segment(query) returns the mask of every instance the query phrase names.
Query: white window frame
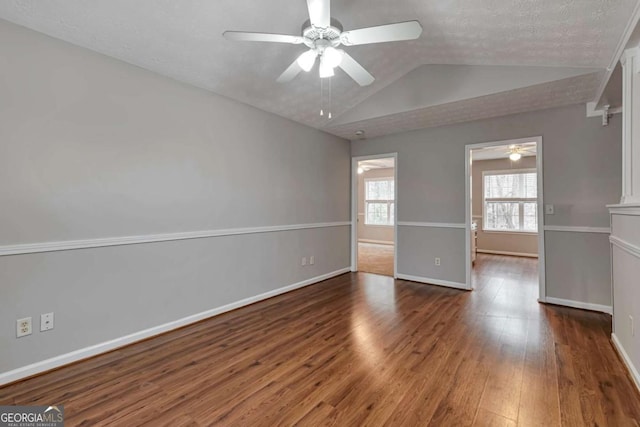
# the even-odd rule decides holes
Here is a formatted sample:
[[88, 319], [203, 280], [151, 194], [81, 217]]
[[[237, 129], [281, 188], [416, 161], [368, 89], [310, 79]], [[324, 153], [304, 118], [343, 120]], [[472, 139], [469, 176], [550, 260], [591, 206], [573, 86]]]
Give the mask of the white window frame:
[[[394, 227], [394, 222], [391, 218], [391, 204], [394, 204], [394, 216], [395, 214], [395, 199], [382, 199], [370, 200], [366, 198], [367, 194], [367, 182], [374, 181], [390, 181], [394, 190], [394, 196], [395, 194], [395, 180], [393, 176], [388, 177], [380, 177], [364, 178], [364, 198], [365, 196], [364, 205], [365, 203], [364, 212], [364, 222], [365, 226], [370, 227]], [[387, 224], [372, 224], [368, 223], [368, 203], [387, 203]]]
[[[536, 173], [536, 182], [538, 182], [537, 177], [537, 168], [527, 168], [525, 169], [491, 170], [482, 172], [482, 202], [483, 206], [482, 231], [487, 233], [520, 234], [528, 234], [537, 235], [539, 230], [540, 225], [536, 215], [537, 230], [535, 231], [521, 229], [524, 225], [524, 203], [535, 203], [538, 210], [537, 197], [531, 198], [485, 198], [485, 176], [502, 175], [509, 175], [531, 173]], [[517, 230], [504, 230], [488, 229], [486, 228], [487, 210], [487, 202], [519, 203], [519, 224], [521, 228]]]

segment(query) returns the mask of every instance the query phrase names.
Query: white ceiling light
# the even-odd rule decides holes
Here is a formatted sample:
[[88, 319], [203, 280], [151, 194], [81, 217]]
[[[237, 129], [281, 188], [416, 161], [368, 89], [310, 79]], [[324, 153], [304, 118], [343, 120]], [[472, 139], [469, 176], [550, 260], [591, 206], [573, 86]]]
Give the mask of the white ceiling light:
[[335, 49], [334, 47], [328, 46], [324, 51], [322, 55], [326, 63], [333, 68], [334, 68], [340, 65], [342, 61], [344, 55], [344, 51], [340, 49]]
[[358, 174], [362, 174], [364, 171], [365, 170], [361, 167], [358, 167], [357, 172]]
[[315, 62], [317, 55], [316, 51], [311, 49], [298, 56], [297, 63], [305, 72], [309, 72], [312, 68]]
[[320, 61], [319, 74], [320, 78], [326, 78], [334, 76], [334, 70], [332, 66], [330, 64], [328, 60], [326, 60], [324, 55], [322, 55]]
[[513, 152], [509, 155], [509, 159], [513, 161], [517, 161], [521, 159], [522, 155], [518, 152]]

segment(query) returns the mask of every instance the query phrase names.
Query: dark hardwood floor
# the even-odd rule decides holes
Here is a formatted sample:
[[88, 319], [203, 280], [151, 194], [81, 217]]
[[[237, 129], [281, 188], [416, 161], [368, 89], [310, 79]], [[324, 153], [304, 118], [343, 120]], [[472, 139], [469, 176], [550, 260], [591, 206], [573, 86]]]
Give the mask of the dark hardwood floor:
[[639, 426], [640, 397], [610, 343], [610, 316], [537, 303], [536, 259], [481, 255], [474, 270], [475, 292], [467, 292], [364, 274], [348, 274], [195, 324], [194, 325], [0, 389], [0, 404], [64, 404], [68, 426], [81, 425], [273, 425], [510, 426], [607, 426]]

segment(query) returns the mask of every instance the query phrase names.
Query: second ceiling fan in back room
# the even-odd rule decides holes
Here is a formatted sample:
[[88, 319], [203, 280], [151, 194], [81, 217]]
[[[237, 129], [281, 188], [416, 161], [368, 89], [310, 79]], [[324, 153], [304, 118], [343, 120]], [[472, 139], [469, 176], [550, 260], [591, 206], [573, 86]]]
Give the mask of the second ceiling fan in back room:
[[307, 0], [309, 19], [303, 24], [301, 36], [264, 33], [233, 31], [227, 31], [222, 34], [229, 40], [238, 41], [273, 42], [278, 43], [303, 44], [310, 49], [302, 53], [276, 80], [282, 83], [291, 81], [302, 71], [309, 72], [313, 67], [318, 57], [320, 61], [319, 72], [320, 78], [333, 77], [336, 66], [340, 68], [361, 86], [370, 85], [376, 79], [352, 57], [342, 49], [338, 49], [339, 45], [350, 46], [397, 41], [412, 40], [418, 38], [422, 32], [422, 27], [418, 21], [411, 21], [370, 27], [347, 31], [343, 31], [342, 24], [330, 16], [330, 0]]

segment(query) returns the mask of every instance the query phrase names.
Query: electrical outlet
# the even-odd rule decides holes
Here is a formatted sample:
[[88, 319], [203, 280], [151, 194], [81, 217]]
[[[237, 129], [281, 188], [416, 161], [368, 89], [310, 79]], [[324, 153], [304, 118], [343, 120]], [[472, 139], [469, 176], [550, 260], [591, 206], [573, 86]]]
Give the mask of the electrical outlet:
[[436, 266], [440, 266], [441, 264], [441, 259], [438, 257], [436, 257], [435, 260], [435, 262], [434, 262]]
[[309, 259], [309, 263], [310, 265], [314, 265], [315, 264], [315, 260], [314, 256], [310, 256]]
[[301, 261], [301, 265], [304, 266], [308, 265], [307, 264], [307, 259], [306, 257], [302, 257]]
[[33, 334], [32, 333], [32, 320], [31, 316], [26, 318], [20, 319], [17, 320], [17, 331], [16, 329], [17, 334], [17, 338], [29, 335]]
[[44, 314], [41, 314], [41, 321], [40, 330], [41, 332], [53, 329], [54, 327], [54, 313], [48, 313]]
[[634, 324], [634, 320], [632, 316], [630, 314], [629, 319], [630, 330], [631, 336], [633, 336], [635, 335]]

